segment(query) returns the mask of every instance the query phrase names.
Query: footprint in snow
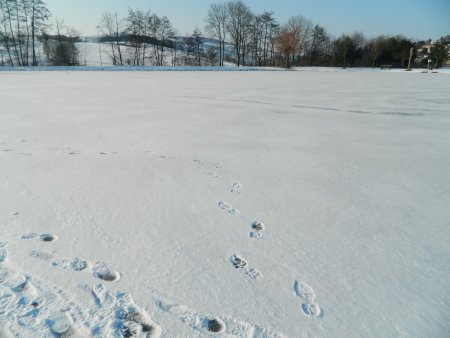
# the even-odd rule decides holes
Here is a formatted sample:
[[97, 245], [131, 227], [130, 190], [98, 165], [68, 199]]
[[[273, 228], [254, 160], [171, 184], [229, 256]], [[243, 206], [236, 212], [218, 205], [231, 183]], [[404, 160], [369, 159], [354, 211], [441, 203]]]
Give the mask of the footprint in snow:
[[222, 177], [218, 174], [212, 171], [206, 170], [202, 172], [204, 173], [202, 174], [208, 175], [206, 176], [210, 176], [215, 179], [221, 178]]
[[315, 298], [315, 293], [311, 286], [305, 282], [296, 280], [294, 283], [294, 289], [295, 295], [302, 299], [301, 307], [303, 312], [306, 316], [316, 317], [321, 315], [321, 310], [317, 303], [314, 302]]
[[263, 279], [263, 274], [257, 269], [252, 267], [248, 268], [248, 263], [244, 258], [239, 255], [236, 254], [231, 256], [230, 261], [233, 266], [234, 267], [238, 269], [244, 269], [244, 273], [249, 277], [254, 280], [259, 280]]
[[253, 239], [257, 239], [258, 240], [263, 238], [264, 236], [265, 225], [262, 221], [258, 221], [258, 220], [251, 224], [251, 232], [249, 233], [249, 237]]
[[59, 237], [53, 234], [43, 234], [41, 235], [40, 236], [40, 240], [44, 242], [51, 242], [55, 241], [59, 239]]
[[122, 292], [113, 293], [109, 292], [103, 284], [99, 283], [93, 287], [92, 294], [98, 307], [102, 309], [103, 319], [107, 323], [100, 323], [105, 327], [113, 327], [116, 333], [110, 335], [122, 337], [141, 337], [156, 338], [160, 336], [162, 332], [161, 328], [155, 323], [151, 319], [147, 312], [136, 305], [133, 299], [129, 294]]
[[8, 255], [8, 250], [6, 248], [2, 247], [0, 247], [0, 263], [4, 262], [6, 259]]
[[100, 262], [96, 262], [93, 268], [93, 272], [94, 276], [102, 280], [110, 282], [119, 280], [120, 278], [120, 273], [114, 270], [108, 265], [106, 263]]
[[230, 259], [230, 261], [235, 268], [246, 268], [248, 264], [246, 260], [240, 256], [238, 255], [232, 255]]
[[44, 242], [53, 242], [59, 239], [59, 238], [57, 235], [53, 234], [40, 234], [32, 232], [31, 233], [27, 233], [22, 235], [21, 238], [24, 239], [38, 239]]
[[48, 318], [48, 323], [53, 333], [57, 334], [60, 337], [67, 337], [73, 335], [73, 327], [72, 329], [73, 322], [70, 316], [69, 317], [66, 313], [60, 312], [62, 313], [57, 313], [54, 315], [49, 319]]
[[235, 194], [240, 194], [242, 190], [243, 187], [241, 183], [237, 182], [235, 183], [234, 183], [232, 187], [231, 192]]
[[[77, 258], [70, 259], [66, 259], [62, 258], [64, 259], [55, 259], [52, 263], [53, 266], [59, 267], [63, 268], [67, 270], [78, 271], [82, 271], [86, 270], [89, 266], [89, 262], [88, 261]], [[41, 258], [39, 256], [35, 258]], [[45, 256], [43, 256], [43, 257], [45, 261]]]
[[24, 293], [33, 292], [33, 288], [29, 280], [29, 277], [23, 274], [10, 271], [6, 269], [0, 269], [0, 284], [8, 288], [12, 291], [18, 293]]
[[245, 270], [245, 274], [252, 279], [256, 280], [260, 280], [264, 278], [262, 272], [255, 268], [250, 268]]
[[114, 270], [107, 264], [103, 262], [98, 262], [92, 263], [87, 260], [76, 258], [69, 259], [65, 258], [59, 258], [53, 259], [53, 255], [38, 251], [34, 251], [29, 255], [37, 259], [48, 260], [52, 259], [52, 266], [62, 268], [66, 270], [78, 272], [85, 272], [83, 271], [91, 272], [95, 277], [104, 281], [111, 282], [116, 281], [120, 279], [120, 273]]
[[35, 250], [30, 253], [30, 256], [34, 258], [39, 259], [46, 261], [48, 261], [53, 258], [54, 258], [54, 256], [53, 254], [40, 251], [37, 251]]
[[221, 178], [221, 176], [217, 171], [217, 170], [222, 168], [222, 165], [219, 163], [206, 164], [206, 163], [200, 160], [194, 158], [193, 162], [198, 168], [200, 173], [204, 174], [211, 177], [215, 179], [217, 179]]
[[184, 324], [188, 326], [192, 329], [200, 332], [205, 335], [208, 335], [212, 333], [223, 334], [228, 337], [278, 338], [286, 337], [280, 333], [273, 330], [246, 322], [231, 316], [218, 316], [199, 313], [191, 309], [186, 306], [167, 302], [160, 300], [158, 302], [159, 307], [164, 311], [176, 317]]
[[42, 280], [37, 279], [30, 275], [23, 274], [15, 270], [13, 265], [8, 265], [7, 269], [0, 266], [0, 326], [10, 323], [9, 329], [14, 330], [19, 326], [26, 330], [26, 337], [89, 337], [88, 331], [92, 332], [91, 325], [92, 316], [89, 315], [87, 309], [83, 308], [59, 287]]
[[236, 209], [229, 204], [225, 202], [221, 201], [218, 204], [219, 207], [224, 210], [227, 210], [229, 214], [235, 215], [240, 213], [239, 210]]

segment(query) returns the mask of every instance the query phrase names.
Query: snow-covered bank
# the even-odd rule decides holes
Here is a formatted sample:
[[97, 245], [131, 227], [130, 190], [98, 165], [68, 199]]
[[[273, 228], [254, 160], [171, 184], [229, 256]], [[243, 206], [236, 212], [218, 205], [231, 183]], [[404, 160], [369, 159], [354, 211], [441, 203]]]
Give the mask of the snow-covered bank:
[[235, 72], [251, 72], [294, 71], [311, 73], [312, 72], [328, 72], [351, 73], [376, 73], [383, 72], [398, 73], [403, 72], [407, 73], [450, 74], [450, 68], [442, 68], [431, 71], [425, 69], [417, 68], [407, 72], [403, 69], [395, 69], [365, 68], [352, 68], [330, 67], [297, 67], [289, 69], [274, 67], [257, 67], [251, 66], [245, 67], [227, 66], [223, 67], [215, 66], [130, 66], [115, 66], [109, 65], [107, 66], [55, 66], [23, 67], [14, 67], [4, 66], [0, 67], [0, 72], [30, 71], [41, 72], [52, 72], [56, 71], [71, 72], [84, 72], [89, 71], [96, 72], [105, 71], [112, 72], [116, 71], [121, 72], [150, 71], [173, 71], [178, 72], [183, 71], [196, 72], [194, 71], [211, 72], [226, 72], [230, 71]]
[[45, 72], [54, 71], [65, 71], [63, 72], [71, 71], [76, 72], [91, 71], [95, 72], [104, 71], [112, 72], [113, 71], [123, 72], [144, 71], [187, 71], [232, 71], [236, 72], [255, 71], [283, 71], [286, 69], [271, 67], [237, 67], [199, 66], [162, 66], [108, 66], [77, 66], [73, 67], [67, 66], [51, 66], [29, 67], [0, 67], [0, 71], [8, 72], [15, 71], [41, 71]]
[[75, 336], [113, 337], [128, 336], [196, 337], [206, 335], [257, 337], [444, 337], [449, 333], [450, 220], [450, 109], [449, 76], [414, 73], [362, 72], [6, 72], [0, 74], [0, 275], [0, 336], [55, 337], [54, 332], [68, 330]]

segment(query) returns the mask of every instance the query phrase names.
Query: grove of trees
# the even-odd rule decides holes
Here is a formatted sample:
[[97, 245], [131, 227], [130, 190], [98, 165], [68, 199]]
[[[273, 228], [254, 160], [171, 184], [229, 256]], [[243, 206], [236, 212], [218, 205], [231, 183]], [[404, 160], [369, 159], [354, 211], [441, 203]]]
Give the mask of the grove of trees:
[[[197, 27], [189, 36], [180, 37], [167, 16], [160, 16], [147, 10], [129, 8], [127, 15], [121, 18], [117, 13], [105, 12], [99, 20], [97, 27], [98, 40], [112, 65], [146, 66], [193, 65], [197, 66], [234, 64], [238, 66], [255, 66], [288, 67], [303, 66], [376, 67], [387, 65], [394, 67], [407, 67], [410, 49], [414, 48], [414, 57], [417, 62], [416, 66], [425, 66], [431, 58], [437, 67], [447, 61], [449, 37], [445, 37], [424, 50], [425, 41], [415, 41], [403, 36], [380, 36], [368, 39], [360, 31], [335, 37], [324, 27], [301, 15], [292, 16], [284, 23], [279, 23], [271, 10], [255, 14], [243, 0], [234, 0], [209, 5], [204, 22], [204, 31]], [[80, 53], [77, 46], [81, 35], [77, 30], [65, 26], [62, 20], [50, 20], [51, 14], [43, 0], [0, 0], [0, 65], [21, 66], [37, 66], [42, 59], [46, 65], [80, 65]]]

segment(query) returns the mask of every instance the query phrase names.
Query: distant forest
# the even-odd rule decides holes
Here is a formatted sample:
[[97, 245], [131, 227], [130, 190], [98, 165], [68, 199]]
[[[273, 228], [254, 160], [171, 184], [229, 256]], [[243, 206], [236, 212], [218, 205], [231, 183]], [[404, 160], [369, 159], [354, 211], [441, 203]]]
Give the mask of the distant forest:
[[[226, 65], [274, 67], [321, 66], [356, 67], [407, 67], [411, 51], [415, 67], [427, 67], [430, 60], [434, 67], [440, 67], [448, 61], [450, 34], [435, 41], [416, 41], [401, 35], [393, 36], [382, 35], [368, 40], [361, 31], [336, 37], [324, 27], [301, 15], [293, 16], [283, 23], [279, 23], [272, 12], [255, 13], [241, 0], [211, 4], [204, 22], [200, 24], [204, 29], [196, 28], [190, 36], [182, 37], [178, 36], [171, 21], [165, 16], [161, 17], [147, 10], [129, 8], [127, 17], [120, 17], [115, 13], [105, 12], [99, 20], [97, 42], [108, 46], [108, 57], [113, 65], [151, 66], [222, 66]], [[78, 43], [82, 41], [81, 34], [74, 28], [68, 28], [61, 19], [50, 20], [51, 14], [43, 0], [0, 0], [0, 66], [37, 66], [41, 63], [55, 66], [81, 65]], [[42, 52], [44, 57], [38, 57]]]

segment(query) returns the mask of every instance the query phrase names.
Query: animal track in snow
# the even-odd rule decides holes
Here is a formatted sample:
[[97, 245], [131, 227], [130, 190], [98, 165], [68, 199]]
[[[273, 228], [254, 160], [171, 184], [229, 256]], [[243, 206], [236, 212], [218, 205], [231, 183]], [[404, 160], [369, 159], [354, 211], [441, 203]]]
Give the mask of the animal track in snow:
[[317, 303], [314, 302], [315, 297], [315, 293], [311, 286], [310, 286], [305, 282], [296, 280], [294, 283], [294, 289], [295, 295], [301, 298], [303, 302], [301, 306], [303, 313], [307, 316], [316, 317], [321, 314], [321, 310]]
[[8, 246], [8, 242], [2, 241], [0, 241], [0, 248], [6, 248]]
[[227, 210], [229, 214], [235, 215], [240, 213], [239, 210], [236, 209], [229, 204], [225, 202], [221, 201], [218, 204], [219, 207], [224, 210]]

